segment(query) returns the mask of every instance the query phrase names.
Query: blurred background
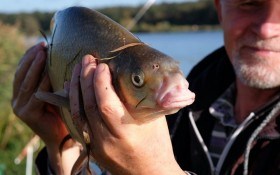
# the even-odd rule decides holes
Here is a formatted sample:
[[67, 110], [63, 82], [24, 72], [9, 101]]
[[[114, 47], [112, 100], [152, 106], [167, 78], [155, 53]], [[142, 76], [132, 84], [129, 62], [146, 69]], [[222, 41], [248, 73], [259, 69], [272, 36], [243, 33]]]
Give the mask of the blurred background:
[[44, 39], [40, 33], [42, 30], [47, 36], [50, 34], [49, 29], [50, 21], [55, 11], [63, 9], [70, 6], [83, 6], [97, 10], [113, 19], [130, 30], [144, 42], [178, 60], [185, 75], [187, 75], [193, 65], [194, 65], [205, 56], [223, 44], [222, 34], [214, 7], [213, 0], [117, 0], [42, 0], [1, 0], [0, 3], [0, 175], [7, 174], [35, 174], [33, 163], [39, 149], [43, 147], [43, 144], [25, 124], [15, 117], [12, 111], [10, 102], [12, 94], [12, 83], [15, 70], [20, 58], [24, 53], [26, 49]]

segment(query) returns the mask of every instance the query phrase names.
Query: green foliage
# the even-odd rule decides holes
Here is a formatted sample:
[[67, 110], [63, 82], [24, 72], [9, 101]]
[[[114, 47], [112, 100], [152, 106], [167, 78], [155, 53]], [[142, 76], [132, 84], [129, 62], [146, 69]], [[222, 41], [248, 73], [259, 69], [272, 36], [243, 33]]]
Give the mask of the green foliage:
[[19, 59], [23, 54], [26, 48], [24, 42], [24, 38], [16, 26], [11, 26], [0, 23], [0, 110], [0, 156], [0, 164], [5, 165], [6, 169], [6, 174], [21, 174], [24, 172], [25, 164], [15, 165], [13, 161], [17, 155], [21, 152], [21, 150], [32, 136], [33, 135], [32, 131], [25, 126], [19, 119], [15, 117], [12, 111], [11, 105], [12, 89], [12, 83], [14, 75]]
[[[11, 89], [12, 84], [11, 84], [14, 74], [15, 69], [19, 58], [22, 55], [25, 48], [23, 42], [23, 37], [19, 32], [16, 27], [8, 26], [0, 23], [0, 39], [1, 37], [0, 44], [0, 82], [1, 86], [0, 91], [0, 98], [1, 96], [0, 107], [2, 109], [7, 109], [8, 106], [11, 104], [6, 102], [11, 99]], [[7, 114], [6, 112], [1, 110], [0, 115]]]
[[123, 20], [130, 20], [136, 15], [137, 11], [137, 9], [136, 8], [128, 7], [113, 7], [109, 8], [99, 9], [98, 11], [106, 15], [114, 20], [119, 23], [122, 23]]
[[16, 25], [20, 31], [21, 32], [29, 36], [31, 36], [38, 35], [40, 30], [45, 31], [49, 31], [50, 21], [53, 15], [53, 13], [49, 12], [43, 13], [37, 12], [33, 12], [35, 13], [30, 13], [10, 14], [0, 14], [0, 22], [11, 25]]
[[[201, 29], [205, 26], [217, 26], [219, 23], [214, 5], [212, 0], [205, 0], [203, 1], [194, 2], [176, 3], [165, 3], [157, 5], [152, 6], [145, 14], [142, 18], [132, 30], [134, 32], [151, 32], [164, 31], [187, 30], [193, 30], [193, 26], [199, 26], [196, 28]], [[132, 20], [140, 9], [140, 7], [133, 8], [131, 7], [116, 7], [112, 8], [99, 9], [99, 11], [105, 14], [110, 17], [124, 26], [127, 26], [128, 22]]]
[[143, 23], [156, 24], [161, 22], [168, 21], [172, 27], [173, 24], [174, 25], [209, 25], [209, 24], [213, 25], [217, 25], [218, 23], [217, 16], [215, 10], [214, 5], [212, 1], [200, 1], [196, 3], [194, 3], [190, 2], [177, 4], [171, 4], [165, 3], [157, 6], [153, 6], [142, 19], [139, 23]]

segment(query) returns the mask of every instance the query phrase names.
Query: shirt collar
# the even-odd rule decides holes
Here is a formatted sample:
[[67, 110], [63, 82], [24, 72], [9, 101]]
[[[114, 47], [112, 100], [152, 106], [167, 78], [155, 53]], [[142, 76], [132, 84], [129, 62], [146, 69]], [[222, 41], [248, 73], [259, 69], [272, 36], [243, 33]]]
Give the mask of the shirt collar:
[[237, 126], [237, 125], [234, 118], [234, 107], [236, 92], [236, 87], [234, 82], [233, 84], [231, 84], [225, 92], [209, 107], [209, 111], [211, 115], [215, 117], [222, 125], [227, 126], [234, 128], [238, 127]]
[[[235, 120], [234, 115], [234, 108], [236, 93], [236, 87], [235, 83], [232, 83], [227, 89], [217, 100], [213, 102], [209, 109], [210, 114], [215, 118], [224, 126], [233, 127], [231, 128], [236, 128], [239, 126], [238, 125]], [[280, 136], [280, 122], [279, 116], [278, 116], [265, 127], [259, 135], [260, 138], [264, 137], [273, 138], [279, 138]], [[272, 101], [279, 100], [279, 97], [274, 98], [276, 99], [272, 99]], [[264, 108], [266, 107], [261, 107]]]

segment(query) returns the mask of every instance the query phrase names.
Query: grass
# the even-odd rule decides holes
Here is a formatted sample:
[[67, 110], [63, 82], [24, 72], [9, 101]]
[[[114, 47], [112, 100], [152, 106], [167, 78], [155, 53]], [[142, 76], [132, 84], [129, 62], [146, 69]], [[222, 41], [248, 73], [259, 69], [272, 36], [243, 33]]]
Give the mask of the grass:
[[13, 26], [5, 25], [0, 22], [0, 110], [0, 156], [0, 174], [23, 174], [25, 171], [25, 159], [21, 164], [17, 165], [14, 162], [14, 160], [34, 134], [27, 126], [14, 115], [11, 107], [12, 89], [12, 84], [15, 72], [18, 62], [20, 58], [24, 53], [27, 47], [25, 43], [24, 35], [20, 32], [17, 26]]

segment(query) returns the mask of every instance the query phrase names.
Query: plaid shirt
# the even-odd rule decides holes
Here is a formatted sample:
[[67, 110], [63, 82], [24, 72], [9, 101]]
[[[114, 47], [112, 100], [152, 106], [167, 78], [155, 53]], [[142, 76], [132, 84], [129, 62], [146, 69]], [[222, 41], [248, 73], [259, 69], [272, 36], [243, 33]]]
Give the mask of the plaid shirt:
[[[212, 132], [212, 135], [210, 143], [209, 148], [210, 155], [215, 166], [216, 166], [223, 151], [223, 150], [228, 142], [229, 139], [234, 130], [238, 127], [238, 125], [235, 120], [234, 115], [234, 108], [236, 93], [236, 87], [234, 83], [210, 106], [209, 111], [210, 113], [216, 120], [214, 128]], [[271, 122], [264, 128], [260, 134], [259, 134], [257, 139], [264, 138], [268, 138], [272, 139], [280, 137], [279, 128], [277, 127], [277, 123], [276, 118], [275, 120]]]
[[228, 141], [229, 137], [233, 131], [237, 126], [237, 125], [234, 118], [234, 107], [235, 97], [236, 91], [235, 84], [233, 84], [225, 91], [226, 92], [212, 104], [209, 109], [210, 114], [214, 116], [216, 118], [216, 122], [213, 130], [209, 148], [210, 154], [214, 164], [216, 166], [222, 152]]

